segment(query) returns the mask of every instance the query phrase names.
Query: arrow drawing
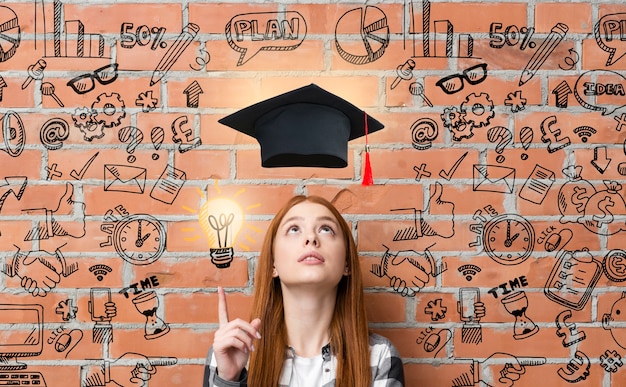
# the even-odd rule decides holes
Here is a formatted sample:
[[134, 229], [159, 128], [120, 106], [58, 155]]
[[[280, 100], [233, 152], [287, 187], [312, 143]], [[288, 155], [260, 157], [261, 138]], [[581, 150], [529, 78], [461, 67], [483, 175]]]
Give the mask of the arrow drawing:
[[556, 102], [556, 107], [561, 108], [567, 108], [568, 104], [568, 95], [573, 93], [568, 83], [564, 80], [552, 90], [552, 94], [556, 95], [555, 96]]
[[184, 89], [183, 93], [187, 95], [187, 107], [192, 108], [197, 108], [199, 105], [199, 97], [203, 92], [203, 91], [199, 83], [195, 79], [191, 84]]
[[594, 148], [594, 158], [591, 163], [602, 175], [606, 171], [611, 161], [607, 154], [607, 146], [602, 146]]
[[23, 176], [14, 176], [12, 177], [5, 177], [4, 181], [0, 181], [0, 192], [4, 191], [0, 197], [0, 210], [1, 210], [6, 199], [8, 198], [9, 194], [13, 194], [18, 200], [20, 200], [26, 187], [27, 181], [27, 177]]

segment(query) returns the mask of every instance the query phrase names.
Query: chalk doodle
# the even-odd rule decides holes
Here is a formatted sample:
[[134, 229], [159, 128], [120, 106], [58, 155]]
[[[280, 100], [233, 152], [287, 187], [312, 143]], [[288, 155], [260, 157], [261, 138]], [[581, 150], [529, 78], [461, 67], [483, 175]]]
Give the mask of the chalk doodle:
[[544, 119], [540, 125], [540, 129], [542, 134], [541, 141], [548, 144], [547, 149], [549, 153], [553, 153], [566, 147], [571, 144], [570, 138], [566, 136], [562, 137], [562, 133], [561, 129], [557, 128], [553, 128], [557, 121], [557, 117], [553, 115]]
[[297, 11], [288, 11], [283, 13], [263, 12], [235, 15], [226, 25], [225, 30], [226, 39], [231, 49], [241, 54], [236, 66], [242, 66], [262, 51], [289, 51], [297, 49], [305, 40], [307, 33], [307, 23], [303, 16]]
[[594, 26], [594, 33], [597, 44], [602, 50], [609, 53], [606, 63], [606, 66], [611, 66], [621, 59], [626, 54], [623, 39], [619, 38], [625, 34], [624, 20], [626, 19], [626, 13], [615, 13], [602, 16]]
[[564, 251], [558, 258], [558, 260], [553, 267], [544, 287], [544, 293], [551, 300], [563, 306], [576, 310], [582, 310], [588, 302], [592, 292], [601, 276], [602, 272], [601, 264], [589, 253], [588, 249], [573, 251]]
[[461, 73], [450, 75], [437, 81], [436, 85], [439, 86], [442, 91], [447, 94], [453, 94], [459, 92], [464, 89], [465, 82], [471, 85], [477, 85], [484, 81], [487, 77], [487, 63], [482, 63], [466, 69]]
[[478, 344], [482, 342], [482, 328], [480, 321], [486, 314], [486, 310], [480, 298], [480, 290], [477, 288], [459, 288], [459, 300], [457, 303], [457, 310], [463, 323], [461, 330], [461, 342], [465, 344]]
[[555, 322], [557, 329], [556, 335], [562, 338], [562, 343], [564, 347], [569, 347], [573, 345], [586, 339], [586, 335], [584, 331], [578, 330], [576, 325], [574, 322], [566, 321], [573, 316], [571, 310], [566, 310], [559, 313], [556, 318]]
[[570, 28], [565, 23], [557, 23], [551, 30], [550, 34], [546, 37], [533, 54], [533, 55], [523, 69], [519, 81], [519, 86], [522, 86], [530, 80], [537, 72], [565, 37]]
[[0, 6], [0, 32], [1, 36], [0, 41], [2, 47], [0, 50], [0, 62], [5, 62], [12, 58], [15, 54], [21, 42], [21, 29], [19, 23], [18, 17], [12, 9], [6, 6]]
[[512, 293], [502, 299], [501, 302], [504, 306], [507, 312], [512, 315], [515, 319], [513, 336], [515, 340], [519, 340], [528, 338], [539, 332], [539, 328], [526, 314], [528, 306], [528, 299], [524, 291], [519, 291]]
[[574, 359], [573, 357], [563, 369], [563, 367], [559, 368], [557, 372], [560, 377], [564, 380], [570, 383], [576, 383], [586, 379], [589, 376], [591, 363], [587, 355], [582, 352], [577, 350], [574, 355]]
[[[387, 17], [383, 10], [375, 6], [368, 5], [368, 6], [353, 9], [343, 14], [338, 20], [335, 29], [335, 47], [340, 57], [347, 62], [356, 65], [364, 65], [375, 61], [383, 56], [390, 41], [390, 29], [388, 24]], [[345, 43], [351, 42], [348, 40], [344, 43], [343, 35], [347, 33], [352, 33], [356, 25], [360, 31], [362, 39], [362, 45], [358, 50], [352, 51], [344, 48]]]
[[503, 24], [498, 22], [494, 22], [490, 24], [489, 34], [490, 40], [489, 45], [493, 48], [502, 48], [506, 46], [513, 47], [519, 47], [520, 50], [524, 50], [527, 48], [533, 49], [536, 45], [536, 41], [533, 41], [533, 36], [535, 31], [535, 27], [519, 27], [515, 25], [509, 25], [503, 28]]
[[67, 86], [69, 86], [78, 94], [85, 94], [95, 89], [96, 81], [102, 85], [107, 85], [115, 81], [118, 77], [118, 66], [117, 62], [112, 64], [106, 65], [97, 69], [92, 72], [83, 74], [76, 77], [67, 82]]
[[485, 252], [495, 261], [504, 265], [516, 265], [521, 263], [528, 259], [534, 250], [535, 238], [534, 228], [530, 222], [524, 218], [516, 214], [502, 214], [488, 221], [484, 229], [483, 239]]

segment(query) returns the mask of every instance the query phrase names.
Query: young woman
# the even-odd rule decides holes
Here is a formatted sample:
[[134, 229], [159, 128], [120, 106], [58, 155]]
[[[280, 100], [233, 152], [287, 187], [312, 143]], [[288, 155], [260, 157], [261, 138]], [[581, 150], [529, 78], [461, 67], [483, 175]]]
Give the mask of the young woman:
[[324, 198], [313, 196], [295, 196], [278, 212], [269, 226], [259, 260], [255, 278], [255, 293], [252, 310], [253, 319], [249, 322], [239, 319], [229, 321], [224, 291], [219, 287], [219, 328], [215, 333], [213, 345], [207, 356], [203, 386], [242, 386], [263, 387], [277, 386], [402, 387], [404, 383], [402, 362], [396, 349], [385, 337], [368, 332], [358, 254], [349, 226], [335, 207]]

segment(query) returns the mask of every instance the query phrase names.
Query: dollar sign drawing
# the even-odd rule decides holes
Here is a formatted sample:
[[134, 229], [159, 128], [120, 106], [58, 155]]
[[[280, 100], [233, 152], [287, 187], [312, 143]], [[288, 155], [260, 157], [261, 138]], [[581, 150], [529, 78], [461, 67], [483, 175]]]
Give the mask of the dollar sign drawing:
[[585, 206], [590, 196], [588, 195], [587, 190], [588, 189], [576, 186], [574, 188], [574, 193], [572, 196], [572, 202], [576, 207], [576, 209], [578, 213], [582, 213]]
[[602, 223], [608, 223], [612, 222], [614, 218], [611, 212], [606, 208], [613, 207], [615, 203], [611, 199], [611, 198], [607, 196], [598, 203], [598, 209], [603, 212], [604, 216], [593, 215], [592, 219], [598, 223], [598, 227]]
[[612, 267], [613, 265], [613, 270], [617, 273], [622, 274], [622, 275], [626, 273], [626, 261], [621, 257], [617, 257], [613, 262]]

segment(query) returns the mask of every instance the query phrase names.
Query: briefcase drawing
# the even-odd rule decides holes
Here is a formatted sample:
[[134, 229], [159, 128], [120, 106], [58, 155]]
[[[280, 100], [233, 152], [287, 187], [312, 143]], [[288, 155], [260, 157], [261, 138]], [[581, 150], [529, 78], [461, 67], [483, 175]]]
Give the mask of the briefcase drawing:
[[510, 194], [514, 192], [515, 173], [515, 169], [496, 165], [487, 165], [475, 164], [473, 167], [473, 191], [504, 193]]
[[146, 169], [144, 168], [125, 165], [105, 164], [104, 167], [104, 191], [124, 192], [140, 194], [144, 193], [146, 178]]

